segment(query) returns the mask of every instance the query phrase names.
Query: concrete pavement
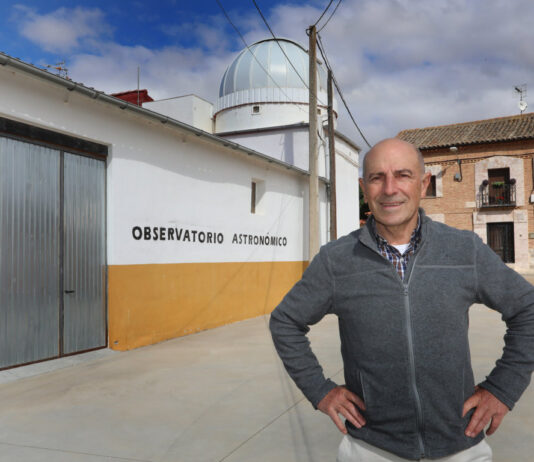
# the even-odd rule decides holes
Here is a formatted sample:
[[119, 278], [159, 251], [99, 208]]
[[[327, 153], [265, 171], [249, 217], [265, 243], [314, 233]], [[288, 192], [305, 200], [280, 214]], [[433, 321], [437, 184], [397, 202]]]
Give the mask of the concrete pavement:
[[[278, 461], [333, 461], [341, 435], [327, 417], [312, 408], [288, 378], [275, 353], [267, 327], [268, 317], [261, 317], [120, 354], [106, 350], [76, 359], [66, 359], [0, 372], [0, 415], [0, 462], [72, 462], [135, 461], [139, 462]], [[498, 432], [487, 440], [494, 448], [494, 462], [528, 462], [534, 460], [534, 387], [530, 387], [513, 412], [509, 413]], [[497, 314], [481, 306], [473, 306], [471, 313], [471, 344], [475, 374], [479, 380], [489, 372], [501, 351], [504, 328]], [[329, 316], [311, 330], [312, 345], [328, 376], [339, 382], [343, 382], [336, 317]]]

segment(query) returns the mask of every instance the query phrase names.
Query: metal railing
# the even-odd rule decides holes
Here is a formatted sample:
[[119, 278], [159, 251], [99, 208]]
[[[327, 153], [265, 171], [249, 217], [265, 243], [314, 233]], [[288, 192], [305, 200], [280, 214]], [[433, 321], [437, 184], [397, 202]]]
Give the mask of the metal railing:
[[516, 184], [491, 184], [483, 187], [477, 197], [478, 208], [487, 207], [497, 207], [516, 206]]

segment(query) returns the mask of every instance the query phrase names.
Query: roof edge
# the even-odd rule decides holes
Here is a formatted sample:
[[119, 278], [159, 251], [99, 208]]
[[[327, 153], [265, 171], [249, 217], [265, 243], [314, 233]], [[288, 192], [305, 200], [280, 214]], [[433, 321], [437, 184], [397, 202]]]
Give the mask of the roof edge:
[[460, 126], [464, 126], [474, 124], [484, 123], [502, 120], [507, 119], [507, 120], [524, 117], [530, 116], [534, 116], [534, 112], [530, 112], [525, 114], [518, 114], [510, 116], [504, 116], [493, 118], [487, 119], [483, 119], [472, 121], [441, 125], [434, 126], [430, 126], [419, 128], [406, 129], [399, 132], [397, 136], [403, 133], [416, 131], [433, 129], [442, 128], [450, 128]]
[[[22, 61], [0, 52], [0, 66], [8, 66], [63, 87], [70, 91], [74, 91], [92, 99], [101, 101], [119, 108], [122, 110], [127, 110], [152, 120], [156, 120], [163, 124], [168, 124], [214, 143], [258, 158], [269, 163], [275, 164], [288, 170], [294, 171], [309, 177], [309, 171], [303, 169], [271, 157], [267, 155], [202, 130], [172, 118], [127, 102], [81, 84], [50, 73], [35, 66]], [[322, 181], [328, 183], [328, 180], [321, 178]]]

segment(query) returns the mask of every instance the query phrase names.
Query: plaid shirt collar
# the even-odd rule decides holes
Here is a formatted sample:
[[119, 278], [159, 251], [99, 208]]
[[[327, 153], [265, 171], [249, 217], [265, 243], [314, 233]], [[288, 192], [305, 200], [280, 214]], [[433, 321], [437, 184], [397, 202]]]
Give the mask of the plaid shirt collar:
[[408, 247], [402, 255], [401, 254], [398, 249], [388, 243], [386, 239], [379, 235], [376, 229], [376, 223], [373, 217], [371, 228], [377, 243], [378, 249], [382, 256], [386, 258], [395, 268], [402, 280], [403, 280], [406, 273], [408, 262], [415, 252], [421, 240], [421, 218], [419, 213], [417, 225], [411, 235]]

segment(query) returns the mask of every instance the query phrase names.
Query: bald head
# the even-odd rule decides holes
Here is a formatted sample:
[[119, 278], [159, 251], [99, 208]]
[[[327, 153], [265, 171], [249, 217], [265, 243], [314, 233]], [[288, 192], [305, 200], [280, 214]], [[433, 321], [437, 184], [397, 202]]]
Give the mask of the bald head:
[[364, 183], [367, 179], [367, 175], [369, 172], [369, 164], [372, 157], [378, 154], [387, 154], [389, 152], [401, 152], [406, 156], [415, 156], [417, 164], [420, 170], [420, 175], [424, 175], [425, 171], [424, 160], [420, 150], [410, 143], [397, 138], [389, 138], [381, 141], [374, 145], [365, 155], [363, 163], [363, 177]]
[[430, 174], [424, 172], [424, 164], [422, 156], [418, 149], [413, 145], [397, 138], [383, 140], [377, 144], [365, 155], [363, 177], [360, 182], [364, 197], [374, 218], [378, 233], [392, 245], [410, 243], [410, 237], [417, 224], [420, 201], [425, 196], [430, 180]]

